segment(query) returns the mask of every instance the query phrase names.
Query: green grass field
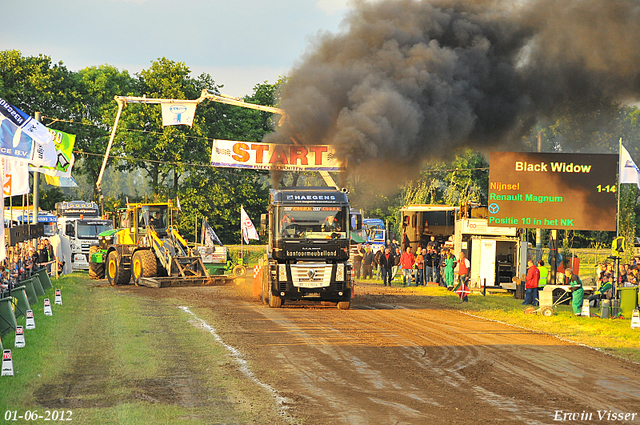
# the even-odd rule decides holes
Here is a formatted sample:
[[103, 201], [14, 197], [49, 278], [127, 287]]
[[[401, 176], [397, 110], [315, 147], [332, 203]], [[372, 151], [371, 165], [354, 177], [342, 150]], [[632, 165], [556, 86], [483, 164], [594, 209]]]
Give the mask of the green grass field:
[[[54, 287], [62, 290], [63, 306], [53, 305], [53, 316], [44, 316], [42, 296], [37, 306], [32, 306], [37, 329], [25, 331], [26, 347], [14, 348], [14, 333], [5, 334], [2, 339], [4, 347], [12, 349], [15, 377], [0, 377], [0, 415], [15, 411], [17, 416], [37, 410], [40, 416], [53, 411], [71, 418], [74, 424], [176, 424], [188, 419], [190, 423], [255, 423], [262, 414], [269, 418], [269, 413], [249, 406], [251, 400], [255, 400], [254, 385], [245, 383], [225, 366], [229, 362], [226, 350], [205, 332], [189, 324], [190, 316], [177, 308], [174, 300], [152, 300], [129, 294], [103, 284], [97, 287], [84, 272], [60, 278], [47, 293], [53, 304]], [[18, 325], [25, 325], [25, 318], [20, 318]], [[19, 419], [16, 423], [30, 422]]]

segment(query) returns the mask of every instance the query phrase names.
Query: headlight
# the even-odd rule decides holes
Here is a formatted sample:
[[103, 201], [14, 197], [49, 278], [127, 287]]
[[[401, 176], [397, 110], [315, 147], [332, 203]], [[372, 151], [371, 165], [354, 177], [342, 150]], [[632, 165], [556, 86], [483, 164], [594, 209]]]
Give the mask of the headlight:
[[287, 281], [287, 273], [286, 264], [279, 264], [278, 267], [278, 280], [281, 281]]
[[336, 281], [344, 281], [345, 279], [345, 265], [343, 264], [337, 264], [336, 269]]

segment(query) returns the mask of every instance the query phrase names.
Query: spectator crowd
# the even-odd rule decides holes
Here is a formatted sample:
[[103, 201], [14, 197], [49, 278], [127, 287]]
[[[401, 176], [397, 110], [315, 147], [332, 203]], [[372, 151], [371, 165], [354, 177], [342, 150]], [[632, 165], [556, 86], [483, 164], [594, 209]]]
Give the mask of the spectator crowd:
[[355, 279], [381, 279], [384, 286], [391, 286], [392, 281], [402, 276], [402, 286], [424, 286], [429, 282], [434, 282], [452, 291], [458, 280], [468, 282], [469, 261], [460, 252], [457, 259], [452, 249], [445, 246], [431, 237], [430, 241], [424, 245], [418, 244], [416, 248], [406, 247], [403, 253], [397, 240], [387, 240], [385, 248], [374, 251], [372, 244], [359, 244], [353, 256], [353, 266]]
[[46, 267], [49, 274], [51, 273], [52, 265], [55, 261], [55, 257], [54, 250], [48, 238], [42, 238], [35, 243], [21, 242], [14, 246], [6, 246], [6, 258], [0, 264], [0, 288], [2, 292], [8, 291], [14, 287], [19, 286], [21, 281], [30, 277], [34, 272], [43, 267]]

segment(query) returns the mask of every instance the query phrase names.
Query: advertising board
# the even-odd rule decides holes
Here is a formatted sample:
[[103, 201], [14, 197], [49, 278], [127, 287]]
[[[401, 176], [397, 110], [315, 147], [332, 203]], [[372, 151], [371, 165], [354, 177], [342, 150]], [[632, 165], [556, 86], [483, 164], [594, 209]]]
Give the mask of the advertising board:
[[488, 199], [488, 226], [582, 230], [616, 231], [616, 177], [618, 161], [618, 154], [537, 153], [507, 152], [491, 152], [490, 157], [490, 169]]

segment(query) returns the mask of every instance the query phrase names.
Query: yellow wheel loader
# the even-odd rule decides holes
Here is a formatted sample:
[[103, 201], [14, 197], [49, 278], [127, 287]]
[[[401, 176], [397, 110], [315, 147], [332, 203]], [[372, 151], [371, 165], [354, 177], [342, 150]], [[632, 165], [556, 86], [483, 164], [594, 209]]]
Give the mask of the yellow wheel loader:
[[173, 225], [171, 212], [172, 204], [168, 203], [131, 204], [120, 212], [120, 225], [118, 231], [101, 237], [100, 248], [106, 255], [105, 274], [111, 285], [128, 284], [132, 279], [135, 284], [153, 287], [176, 286], [207, 285], [225, 283], [226, 276], [210, 276], [202, 261], [200, 254], [191, 248]]

